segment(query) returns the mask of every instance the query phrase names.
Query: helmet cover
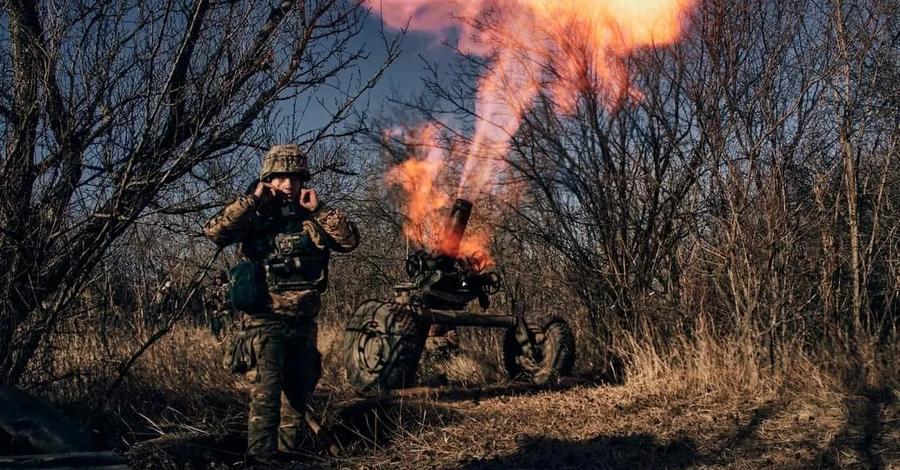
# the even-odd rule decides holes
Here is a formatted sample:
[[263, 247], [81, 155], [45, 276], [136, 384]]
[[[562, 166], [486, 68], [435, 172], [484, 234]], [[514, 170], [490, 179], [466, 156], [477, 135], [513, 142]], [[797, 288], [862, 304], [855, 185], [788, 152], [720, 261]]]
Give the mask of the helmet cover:
[[274, 145], [266, 154], [263, 161], [261, 174], [259, 179], [262, 181], [269, 181], [273, 176], [286, 175], [292, 175], [297, 176], [304, 180], [308, 180], [310, 176], [306, 154], [296, 144]]

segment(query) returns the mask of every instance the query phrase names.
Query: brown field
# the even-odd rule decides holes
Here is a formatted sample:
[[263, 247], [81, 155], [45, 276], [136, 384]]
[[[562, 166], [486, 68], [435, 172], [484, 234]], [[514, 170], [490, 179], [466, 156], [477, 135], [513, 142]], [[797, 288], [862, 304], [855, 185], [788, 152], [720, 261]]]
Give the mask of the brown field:
[[[814, 365], [824, 363], [796, 351], [783, 354], [789, 360], [777, 371], [761, 369], [736, 343], [700, 338], [677, 354], [661, 354], [635, 340], [625, 364], [625, 379], [612, 384], [600, 378], [591, 340], [580, 335], [576, 374], [553, 386], [539, 387], [506, 381], [499, 356], [498, 335], [473, 335], [471, 329], [462, 329], [463, 350], [453, 355], [427, 355], [420, 364], [420, 386], [382, 396], [362, 396], [351, 389], [336, 358], [341, 327], [325, 324], [320, 335], [320, 349], [325, 357], [325, 370], [312, 406], [340, 443], [343, 455], [332, 458], [312, 435], [305, 442], [307, 451], [284, 463], [284, 468], [455, 468], [478, 469], [541, 468], [900, 468], [900, 410], [897, 376], [888, 369], [870, 371], [868, 379], [850, 379], [841, 361], [833, 360], [829, 371]], [[97, 432], [97, 446], [126, 452], [134, 468], [162, 469], [242, 468], [247, 396], [242, 377], [229, 374], [220, 366], [221, 345], [203, 328], [178, 327], [142, 355], [120, 388], [107, 397], [96, 388], [103, 377], [58, 389], [51, 386], [49, 395], [71, 413], [88, 420]], [[61, 349], [72, 369], [98, 359], [90, 355], [100, 347], [81, 340]]]

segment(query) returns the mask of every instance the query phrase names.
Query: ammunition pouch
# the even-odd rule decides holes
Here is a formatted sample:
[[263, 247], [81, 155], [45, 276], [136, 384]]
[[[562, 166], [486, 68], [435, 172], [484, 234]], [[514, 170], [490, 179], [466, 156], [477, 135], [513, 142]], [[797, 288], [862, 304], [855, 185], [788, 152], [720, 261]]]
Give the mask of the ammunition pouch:
[[232, 307], [236, 310], [252, 313], [264, 312], [268, 309], [270, 301], [266, 280], [265, 269], [261, 263], [254, 261], [242, 261], [234, 266], [230, 271], [231, 284], [230, 297]]
[[274, 240], [275, 252], [266, 262], [269, 288], [274, 292], [297, 290], [309, 290], [313, 289], [324, 291], [327, 286], [327, 276], [328, 252], [317, 247], [313, 243], [308, 233], [304, 231], [298, 233], [278, 234]]
[[252, 348], [252, 337], [245, 331], [241, 331], [235, 335], [226, 348], [223, 359], [223, 366], [232, 373], [243, 374], [256, 367], [256, 355]]
[[266, 265], [268, 269], [270, 289], [274, 292], [297, 290], [318, 290], [323, 291], [327, 285], [327, 260], [319, 256], [297, 256], [286, 258], [280, 258], [268, 260]]

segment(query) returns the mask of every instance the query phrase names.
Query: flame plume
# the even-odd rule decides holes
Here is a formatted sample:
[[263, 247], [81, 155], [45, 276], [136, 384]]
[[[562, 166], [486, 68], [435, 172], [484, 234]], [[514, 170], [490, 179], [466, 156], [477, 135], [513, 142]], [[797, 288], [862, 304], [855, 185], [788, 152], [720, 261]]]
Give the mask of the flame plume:
[[[479, 195], [498, 190], [495, 179], [502, 172], [511, 137], [518, 129], [521, 120], [540, 92], [550, 98], [560, 113], [576, 113], [580, 100], [592, 93], [609, 111], [641, 99], [644, 94], [631, 84], [626, 61], [635, 51], [649, 47], [660, 47], [676, 42], [683, 29], [683, 18], [698, 0], [458, 0], [368, 0], [388, 26], [400, 29], [408, 24], [411, 30], [429, 32], [438, 35], [452, 29], [460, 30], [460, 50], [488, 58], [490, 65], [479, 81], [475, 105], [476, 123], [456, 197], [476, 201]], [[419, 165], [440, 165], [449, 155], [437, 155], [415, 163], [404, 164], [397, 171], [411, 171], [410, 178], [417, 179], [436, 174], [432, 169], [423, 173]], [[450, 197], [410, 205], [410, 211], [434, 210], [450, 203]], [[419, 211], [410, 221], [424, 220]], [[408, 193], [411, 199], [419, 197], [419, 193]], [[420, 183], [413, 191], [423, 191]]]

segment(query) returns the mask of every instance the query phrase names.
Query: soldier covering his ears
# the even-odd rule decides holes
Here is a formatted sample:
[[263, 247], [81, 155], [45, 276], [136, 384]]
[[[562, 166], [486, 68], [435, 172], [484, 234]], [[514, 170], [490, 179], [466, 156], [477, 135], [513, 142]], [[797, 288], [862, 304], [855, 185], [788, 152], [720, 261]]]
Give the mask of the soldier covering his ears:
[[238, 242], [241, 258], [264, 266], [266, 299], [263, 307], [242, 314], [244, 348], [250, 354], [247, 375], [252, 384], [248, 429], [248, 455], [263, 460], [281, 451], [295, 451], [300, 426], [304, 423], [307, 396], [314, 390], [321, 374], [321, 357], [317, 349], [317, 330], [316, 317], [320, 308], [320, 295], [327, 288], [330, 251], [348, 252], [359, 244], [359, 230], [343, 213], [321, 202], [315, 190], [306, 186], [310, 176], [306, 154], [297, 145], [276, 145], [266, 153], [258, 183], [250, 194], [241, 196], [206, 223], [203, 233], [221, 247]]

